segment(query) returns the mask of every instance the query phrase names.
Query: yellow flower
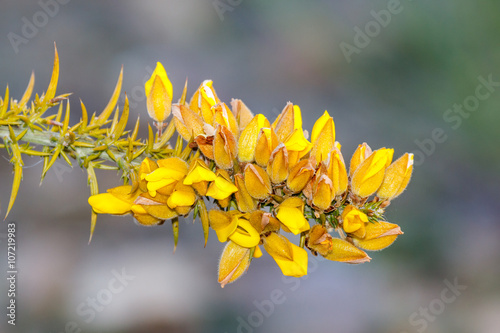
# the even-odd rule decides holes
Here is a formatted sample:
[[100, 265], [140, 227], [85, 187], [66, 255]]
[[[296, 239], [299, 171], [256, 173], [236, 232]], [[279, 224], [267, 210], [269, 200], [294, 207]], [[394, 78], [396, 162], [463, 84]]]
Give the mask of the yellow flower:
[[324, 162], [327, 166], [327, 173], [332, 182], [333, 187], [335, 191], [334, 196], [339, 196], [345, 193], [347, 189], [348, 185], [348, 177], [343, 157], [340, 151], [340, 145], [336, 141], [335, 146], [328, 156], [327, 160]]
[[261, 128], [270, 126], [269, 122], [263, 114], [257, 114], [243, 130], [239, 138], [238, 143], [238, 158], [240, 162], [251, 162], [255, 159], [257, 141]]
[[398, 225], [383, 221], [380, 221], [375, 223], [368, 223], [366, 226], [366, 234], [364, 238], [360, 238], [354, 237], [352, 242], [358, 247], [366, 250], [375, 251], [381, 250], [389, 246], [396, 240], [397, 236], [403, 234], [400, 227]]
[[241, 174], [236, 174], [234, 178], [236, 186], [238, 190], [235, 194], [236, 201], [238, 206], [238, 210], [242, 212], [250, 212], [254, 211], [257, 207], [257, 202], [248, 192], [245, 185], [244, 180], [244, 176]]
[[240, 99], [232, 99], [231, 102], [232, 111], [236, 118], [238, 123], [239, 129], [242, 130], [249, 124], [254, 117], [253, 113], [250, 110]]
[[312, 145], [305, 137], [302, 128], [298, 128], [300, 129], [295, 129], [292, 133], [284, 142], [285, 145], [289, 154], [289, 165], [293, 166], [303, 157], [311, 150]]
[[178, 182], [173, 192], [169, 197], [167, 203], [170, 208], [175, 209], [179, 207], [185, 207], [184, 209], [190, 210], [190, 207], [195, 203], [196, 199], [196, 195], [193, 188], [190, 186], [185, 185], [181, 182]]
[[89, 197], [88, 202], [92, 207], [95, 213], [101, 214], [105, 214], [122, 215], [127, 214], [131, 212], [131, 208], [136, 198], [140, 193], [140, 191], [136, 191], [131, 194], [132, 186], [121, 186], [107, 190], [108, 193], [104, 193], [93, 195]]
[[263, 200], [267, 198], [270, 194], [272, 189], [270, 180], [265, 170], [258, 166], [250, 163], [245, 166], [244, 172], [244, 177], [245, 185], [249, 194], [256, 199]]
[[391, 200], [397, 197], [404, 191], [408, 184], [410, 180], [413, 168], [413, 154], [409, 153], [406, 153], [389, 166], [386, 170], [384, 180], [377, 193], [377, 196], [383, 199]]
[[193, 138], [204, 134], [204, 122], [201, 116], [196, 113], [189, 108], [185, 105], [174, 104], [172, 107], [172, 111], [174, 124], [178, 133], [185, 139], [183, 140], [189, 141]]
[[149, 158], [146, 157], [141, 163], [138, 174], [139, 178], [139, 188], [140, 188], [142, 192], [147, 192], [147, 181], [145, 180], [145, 176], [158, 168], [158, 167], [157, 163]]
[[183, 181], [183, 185], [191, 185], [200, 195], [205, 196], [207, 191], [208, 182], [214, 181], [216, 178], [216, 174], [207, 167], [205, 163], [202, 159], [199, 158], [192, 161], [186, 177]]
[[342, 227], [346, 233], [354, 234], [360, 238], [364, 237], [366, 232], [365, 225], [368, 221], [367, 215], [352, 205], [349, 205], [345, 207], [341, 216], [342, 222]]
[[250, 223], [259, 234], [264, 234], [270, 232], [277, 232], [280, 228], [280, 221], [273, 217], [271, 213], [266, 212], [258, 210], [251, 213], [249, 219]]
[[271, 154], [276, 148], [279, 144], [279, 140], [273, 128], [261, 128], [259, 132], [255, 149], [255, 161], [258, 165], [262, 167], [266, 167], [269, 160], [271, 156]]
[[335, 139], [335, 127], [333, 119], [326, 110], [324, 113], [314, 124], [311, 136], [311, 141], [313, 145], [311, 152], [311, 156], [314, 156], [316, 161], [318, 164], [327, 158], [328, 155], [334, 147]]
[[214, 152], [214, 159], [218, 167], [224, 169], [231, 169], [233, 166], [233, 161], [236, 156], [236, 151], [237, 147], [235, 138], [232, 132], [228, 130], [226, 126], [217, 125], [215, 133], [213, 148]]
[[288, 239], [281, 235], [274, 233], [272, 233], [264, 239], [264, 248], [273, 258], [276, 262], [285, 276], [301, 277], [307, 274], [308, 256], [305, 250], [289, 242]]
[[170, 208], [168, 205], [169, 196], [158, 193], [153, 197], [147, 192], [146, 192], [139, 195], [134, 202], [132, 209], [134, 216], [141, 224], [150, 225], [155, 225], [160, 222], [153, 219], [164, 221], [163, 220], [171, 219], [179, 215], [178, 214], [175, 209]]
[[371, 155], [372, 151], [370, 147], [365, 143], [364, 143], [360, 145], [359, 144], [353, 155], [350, 162], [349, 175], [352, 177], [360, 164], [369, 156]]
[[218, 200], [223, 200], [227, 198], [232, 194], [238, 191], [238, 188], [233, 184], [228, 175], [226, 171], [219, 169], [216, 174], [217, 176], [215, 180], [210, 184], [206, 195]]
[[220, 242], [225, 242], [229, 239], [243, 247], [251, 248], [256, 246], [260, 242], [260, 238], [259, 234], [246, 218], [245, 219], [243, 214], [238, 211], [225, 212], [217, 210], [211, 210], [209, 213], [210, 226], [214, 229]]
[[391, 163], [394, 150], [392, 149], [381, 148], [375, 151], [359, 165], [351, 179], [351, 185], [352, 193], [357, 196], [363, 198], [367, 197], [376, 192], [383, 182], [386, 169]]
[[296, 193], [302, 191], [309, 181], [310, 181], [314, 174], [315, 170], [311, 163], [308, 159], [304, 159], [299, 162], [291, 168], [287, 181], [287, 186], [292, 192]]
[[233, 282], [239, 278], [247, 271], [251, 261], [250, 255], [251, 251], [249, 248], [242, 247], [235, 243], [230, 240], [226, 245], [222, 253], [219, 263], [218, 277], [218, 281], [223, 289], [225, 285]]
[[353, 264], [358, 264], [368, 262], [372, 259], [365, 252], [359, 249], [352, 244], [344, 240], [336, 238], [332, 238], [332, 251], [323, 257], [329, 260], [348, 263]]
[[271, 182], [275, 184], [279, 184], [283, 182], [287, 179], [288, 175], [288, 153], [286, 148], [284, 144], [279, 144], [276, 148], [271, 154], [269, 161], [267, 165], [267, 172], [270, 178]]
[[302, 232], [310, 229], [310, 225], [304, 216], [304, 209], [305, 203], [298, 197], [290, 197], [282, 202], [277, 209], [277, 214], [276, 216], [281, 223], [289, 229], [292, 233], [296, 235]]
[[173, 92], [172, 85], [162, 64], [158, 62], [156, 67], [149, 80], [145, 84], [145, 92], [147, 99], [147, 108], [149, 116], [156, 121], [161, 123], [170, 115], [171, 109], [171, 104]]
[[152, 172], [144, 176], [144, 178], [147, 182], [147, 189], [150, 195], [154, 197], [157, 191], [163, 188], [168, 187], [163, 194], [171, 194], [168, 192], [171, 192], [175, 186], [175, 184], [186, 176], [188, 169], [187, 163], [183, 160], [177, 157], [172, 157], [170, 158], [163, 159], [156, 161], [159, 167]]

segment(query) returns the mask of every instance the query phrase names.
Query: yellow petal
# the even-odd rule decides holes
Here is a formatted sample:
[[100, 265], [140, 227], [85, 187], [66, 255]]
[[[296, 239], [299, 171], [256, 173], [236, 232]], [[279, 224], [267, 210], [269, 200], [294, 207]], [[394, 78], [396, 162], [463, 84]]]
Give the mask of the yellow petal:
[[174, 217], [178, 216], [177, 212], [166, 205], [142, 205], [142, 207], [148, 214], [157, 219], [165, 220], [174, 218]]
[[269, 160], [272, 152], [275, 150], [279, 143], [279, 141], [273, 128], [261, 128], [257, 139], [257, 143], [255, 149], [255, 161], [258, 165], [262, 167], [266, 167]]
[[[169, 116], [171, 111], [172, 91], [172, 86], [166, 75], [166, 73], [158, 74], [153, 73], [150, 79], [145, 83], [147, 102], [147, 108], [149, 116], [157, 122], [162, 122]], [[163, 67], [158, 62], [157, 69], [158, 69], [160, 65], [164, 72]]]
[[205, 181], [215, 181], [216, 177], [215, 173], [208, 168], [205, 163], [202, 159], [195, 159], [191, 164], [187, 175], [183, 182], [184, 185], [191, 185], [194, 183]]
[[313, 127], [311, 138], [312, 145], [311, 156], [315, 157], [317, 163], [319, 163], [327, 158], [329, 154], [334, 147], [335, 139], [335, 128], [333, 118], [329, 116], [328, 112], [326, 110], [322, 117], [320, 117]]
[[235, 184], [238, 190], [235, 194], [236, 201], [238, 206], [238, 210], [242, 212], [250, 212], [254, 211], [257, 207], [257, 202], [248, 192], [245, 185], [244, 180], [244, 176], [240, 174], [236, 174], [234, 178], [235, 178]]
[[348, 184], [348, 177], [343, 157], [339, 149], [335, 147], [331, 152], [326, 162], [328, 171], [328, 175], [332, 181], [332, 184], [335, 191], [334, 196], [339, 196], [343, 194], [347, 190]]
[[220, 242], [226, 242], [228, 238], [236, 229], [238, 225], [238, 216], [229, 214], [229, 213], [217, 210], [210, 210], [209, 213], [209, 217], [210, 225], [216, 232], [218, 238]]
[[271, 255], [278, 265], [285, 276], [301, 277], [307, 274], [308, 256], [305, 250], [291, 243], [283, 236], [272, 232], [269, 236], [264, 239], [264, 246], [267, 252]]
[[[218, 174], [216, 179], [210, 185], [207, 192], [207, 196], [213, 197], [218, 200], [222, 200], [228, 198], [232, 194], [238, 191], [238, 188], [231, 182], [227, 173], [223, 170], [218, 170]], [[224, 173], [221, 172], [224, 171]]]
[[248, 248], [254, 247], [258, 245], [260, 241], [260, 237], [258, 232], [252, 226], [247, 220], [240, 218], [238, 221], [238, 226], [234, 232], [229, 237], [229, 239], [241, 246]]
[[122, 215], [130, 213], [130, 211], [132, 204], [119, 199], [113, 195], [109, 193], [100, 193], [102, 194], [93, 195], [89, 197], [88, 202], [92, 207], [94, 211], [99, 214], [105, 214]]
[[368, 197], [376, 192], [381, 185], [383, 181], [385, 173], [385, 170], [392, 160], [393, 149], [382, 148], [375, 151], [359, 165], [359, 166], [352, 177], [351, 182], [352, 193], [362, 198]]
[[237, 124], [236, 119], [225, 103], [222, 102], [217, 104], [212, 107], [214, 115], [214, 126], [217, 124], [224, 126], [229, 129], [236, 139], [239, 135], [239, 129]]
[[280, 144], [271, 154], [267, 167], [267, 172], [270, 178], [271, 182], [275, 184], [279, 184], [283, 182], [287, 179], [288, 175], [288, 153], [286, 148], [284, 144]]
[[322, 210], [325, 210], [330, 207], [333, 200], [332, 194], [333, 190], [332, 182], [329, 177], [325, 174], [321, 174], [314, 183], [313, 190], [313, 196], [312, 201], [313, 205]]
[[301, 191], [311, 179], [313, 176], [315, 171], [312, 165], [309, 160], [306, 159], [299, 162], [291, 168], [287, 181], [287, 186], [292, 192], [296, 193]]
[[365, 143], [358, 145], [358, 146], [352, 157], [350, 162], [349, 175], [352, 177], [360, 164], [369, 156], [371, 155], [372, 151], [370, 147]]
[[364, 237], [365, 229], [365, 225], [368, 221], [367, 215], [352, 205], [347, 205], [344, 209], [341, 217], [343, 230], [347, 233], [353, 233], [362, 228], [362, 233], [361, 237]]
[[183, 184], [179, 182], [176, 187], [174, 191], [169, 198], [167, 203], [170, 208], [174, 209], [180, 206], [191, 206], [195, 203], [196, 199], [196, 195], [193, 188], [189, 186]]
[[226, 126], [217, 125], [214, 140], [214, 159], [218, 167], [224, 169], [231, 169], [233, 166], [233, 161], [236, 156], [236, 151], [237, 147], [235, 138], [231, 131], [228, 130]]
[[148, 96], [153, 88], [153, 83], [155, 78], [158, 77], [162, 82], [169, 96], [173, 96], [173, 90], [172, 85], [163, 66], [160, 62], [157, 62], [157, 65], [150, 78], [145, 84], [145, 92], [146, 96]]
[[277, 209], [277, 214], [276, 216], [280, 222], [284, 224], [294, 235], [298, 234], [304, 231], [309, 230], [310, 226], [308, 222], [305, 218], [303, 214], [304, 210], [304, 202], [298, 197], [290, 197], [282, 202]]
[[174, 104], [172, 107], [172, 113], [174, 117], [174, 124], [178, 133], [187, 141], [191, 140], [194, 137], [204, 134], [204, 122], [201, 116], [200, 116], [185, 105]]
[[368, 223], [366, 226], [366, 236], [363, 238], [352, 238], [355, 245], [365, 250], [376, 251], [386, 248], [392, 244], [396, 240], [397, 236], [403, 234], [403, 233], [398, 225], [390, 223], [383, 221], [373, 223]]

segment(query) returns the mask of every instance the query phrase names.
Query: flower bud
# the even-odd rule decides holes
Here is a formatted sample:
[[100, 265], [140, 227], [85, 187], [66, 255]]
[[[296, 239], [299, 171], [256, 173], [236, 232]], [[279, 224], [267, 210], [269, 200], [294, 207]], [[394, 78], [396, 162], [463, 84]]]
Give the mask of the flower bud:
[[264, 239], [264, 248], [273, 258], [276, 262], [285, 276], [301, 277], [307, 274], [308, 256], [305, 250], [289, 242], [287, 238], [281, 235], [274, 233], [272, 233]]
[[315, 170], [310, 161], [306, 159], [299, 162], [291, 168], [287, 181], [287, 186], [292, 192], [296, 193], [302, 191], [308, 182], [310, 181], [314, 174]]
[[255, 158], [257, 141], [261, 128], [270, 126], [269, 121], [261, 114], [257, 114], [250, 122], [242, 131], [238, 141], [238, 158], [240, 162], [252, 162]]
[[324, 162], [327, 166], [327, 173], [329, 177], [332, 181], [333, 188], [335, 192], [333, 196], [339, 196], [345, 193], [347, 189], [348, 185], [348, 177], [343, 157], [340, 151], [338, 142], [336, 142], [337, 147], [334, 147], [328, 156], [327, 160]]
[[376, 192], [383, 182], [386, 169], [391, 163], [394, 150], [392, 149], [381, 148], [375, 151], [359, 165], [351, 179], [351, 185], [352, 193], [360, 198], [364, 198], [369, 196]]
[[218, 124], [225, 127], [231, 131], [235, 138], [237, 138], [239, 134], [239, 129], [235, 118], [233, 114], [229, 109], [225, 103], [222, 102], [212, 106], [212, 111], [214, 115], [214, 125]]
[[236, 201], [238, 206], [238, 210], [242, 212], [250, 212], [254, 211], [257, 207], [257, 201], [249, 193], [246, 188], [244, 180], [244, 176], [241, 174], [236, 174], [234, 177], [235, 184], [238, 190], [235, 194]]
[[220, 101], [213, 87], [213, 82], [210, 80], [204, 80], [200, 86], [193, 96], [190, 102], [190, 108], [197, 113], [202, 116], [205, 123], [212, 125], [213, 123], [214, 116], [212, 108], [215, 104], [220, 103]]
[[269, 213], [259, 210], [258, 210], [251, 213], [249, 219], [251, 225], [256, 229], [259, 234], [263, 234], [269, 232], [278, 231], [280, 228], [280, 222]]
[[232, 132], [225, 126], [217, 125], [215, 133], [213, 148], [214, 150], [214, 159], [218, 167], [224, 169], [231, 169], [233, 166], [233, 162], [236, 156], [236, 151], [237, 147], [235, 138]]
[[258, 166], [250, 163], [245, 166], [244, 172], [244, 177], [245, 185], [249, 194], [254, 198], [259, 200], [263, 200], [267, 198], [270, 194], [272, 189], [270, 180], [265, 170]]
[[394, 199], [398, 196], [404, 191], [408, 184], [411, 177], [412, 172], [413, 168], [413, 154], [410, 153], [406, 153], [389, 166], [386, 170], [384, 180], [377, 193], [377, 196], [383, 199], [390, 200]]
[[367, 255], [367, 253], [359, 249], [352, 244], [347, 241], [333, 237], [332, 242], [332, 251], [324, 257], [329, 260], [348, 263], [353, 264], [358, 264], [368, 262], [372, 259]]
[[352, 205], [347, 205], [344, 209], [341, 216], [343, 230], [347, 233], [352, 234], [360, 238], [365, 237], [366, 231], [365, 225], [368, 223], [368, 219], [367, 215]]
[[307, 242], [307, 247], [317, 252], [323, 256], [327, 255], [331, 252], [333, 248], [333, 244], [332, 237], [322, 225], [316, 224], [311, 228]]
[[271, 153], [275, 150], [279, 143], [279, 141], [273, 128], [261, 128], [257, 139], [257, 143], [255, 149], [255, 161], [258, 165], [262, 167], [266, 167], [271, 156]]
[[364, 238], [353, 238], [353, 241], [356, 246], [365, 250], [376, 251], [381, 250], [389, 246], [396, 240], [397, 236], [403, 234], [400, 227], [398, 225], [383, 221], [381, 221], [374, 223], [368, 223], [366, 226], [366, 234]]
[[201, 135], [205, 134], [204, 129], [204, 123], [202, 117], [193, 111], [185, 105], [174, 104], [172, 107], [172, 111], [174, 124], [178, 133], [182, 136], [184, 140], [189, 141], [193, 138]]
[[233, 282], [242, 276], [247, 270], [249, 266], [251, 261], [250, 254], [250, 249], [242, 247], [237, 244], [233, 242], [229, 241], [226, 245], [223, 251], [219, 262], [218, 277], [218, 281], [223, 289], [225, 285]]
[[370, 147], [365, 143], [358, 145], [358, 147], [355, 151], [351, 159], [350, 164], [349, 175], [352, 177], [360, 164], [369, 156], [371, 155], [372, 151]]
[[311, 152], [311, 156], [314, 156], [316, 161], [318, 164], [325, 160], [330, 152], [334, 148], [335, 138], [335, 128], [333, 119], [326, 110], [325, 112], [314, 124], [311, 136], [312, 148]]
[[218, 210], [209, 210], [209, 216], [210, 226], [215, 230], [219, 241], [222, 242], [226, 242], [231, 234], [235, 231], [238, 225], [238, 217], [234, 211], [230, 212], [226, 212]]
[[304, 208], [305, 204], [300, 197], [290, 197], [282, 202], [278, 207], [276, 216], [281, 223], [289, 229], [292, 233], [296, 235], [311, 228], [307, 220], [304, 216]]
[[170, 115], [171, 109], [171, 104], [173, 92], [172, 85], [162, 64], [158, 62], [156, 67], [149, 80], [145, 84], [145, 94], [147, 98], [147, 109], [149, 116], [157, 122], [162, 122]]
[[253, 113], [252, 113], [246, 105], [239, 99], [232, 99], [231, 103], [232, 111], [235, 116], [238, 123], [239, 129], [242, 130], [249, 124], [254, 117]]
[[267, 165], [267, 172], [270, 178], [271, 182], [275, 184], [279, 184], [283, 182], [287, 179], [288, 175], [288, 155], [287, 150], [284, 144], [279, 144], [276, 148], [271, 154], [269, 161]]
[[334, 198], [333, 195], [335, 191], [331, 180], [326, 173], [326, 170], [322, 172], [320, 171], [315, 177], [312, 188], [312, 198], [309, 198], [314, 206], [321, 210], [325, 210], [329, 208]]

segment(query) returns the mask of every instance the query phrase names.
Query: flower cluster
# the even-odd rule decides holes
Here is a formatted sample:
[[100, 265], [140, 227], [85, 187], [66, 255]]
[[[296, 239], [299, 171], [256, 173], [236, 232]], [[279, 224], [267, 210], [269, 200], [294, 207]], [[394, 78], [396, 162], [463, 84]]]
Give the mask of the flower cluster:
[[[220, 260], [219, 283], [223, 286], [234, 281], [246, 272], [252, 259], [262, 256], [262, 248], [275, 260], [284, 275], [299, 277], [307, 274], [308, 256], [306, 249], [329, 260], [350, 263], [363, 263], [371, 260], [365, 250], [376, 251], [391, 245], [402, 232], [400, 226], [384, 221], [384, 211], [391, 201], [403, 192], [412, 176], [413, 154], [406, 153], [393, 162], [393, 149], [381, 148], [373, 151], [366, 143], [359, 145], [346, 167], [340, 144], [336, 141], [334, 121], [327, 111], [315, 122], [310, 137], [302, 127], [302, 117], [300, 107], [289, 102], [272, 124], [263, 114], [254, 115], [241, 100], [231, 100], [230, 107], [219, 99], [211, 81], [203, 81], [188, 103], [186, 99], [186, 85], [178, 103], [172, 104], [172, 85], [162, 65], [158, 63], [150, 79], [145, 85], [148, 112], [161, 135], [166, 120], [172, 114], [171, 125], [188, 145], [184, 148], [179, 138], [169, 157], [158, 159], [145, 158], [137, 168], [133, 170], [130, 185], [120, 186], [90, 197], [89, 202], [95, 213], [120, 215], [131, 214], [139, 224], [148, 226], [159, 225], [168, 220], [172, 221], [176, 244], [179, 226], [178, 217], [193, 213], [193, 218], [200, 217], [206, 242], [210, 228], [214, 230], [220, 242], [226, 243]], [[300, 236], [299, 245], [294, 244], [284, 236], [288, 233]]]

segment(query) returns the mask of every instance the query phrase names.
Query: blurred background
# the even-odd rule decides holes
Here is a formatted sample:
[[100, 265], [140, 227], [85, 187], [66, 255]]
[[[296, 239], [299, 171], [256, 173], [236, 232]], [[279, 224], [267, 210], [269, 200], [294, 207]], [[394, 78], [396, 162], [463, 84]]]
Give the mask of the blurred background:
[[[283, 279], [279, 269], [268, 255], [253, 262], [246, 276], [222, 290], [217, 283], [217, 263], [223, 246], [212, 233], [204, 250], [201, 226], [185, 218], [181, 223], [179, 247], [173, 256], [173, 238], [168, 224], [153, 228], [139, 227], [128, 217], [99, 216], [92, 244], [88, 245], [90, 213], [85, 173], [60, 162], [38, 187], [42, 166], [28, 158], [15, 208], [0, 227], [1, 269], [7, 272], [6, 222], [17, 222], [18, 306], [16, 327], [7, 325], [5, 315], [0, 322], [0, 332], [382, 332], [468, 332], [495, 333], [500, 331], [500, 241], [499, 208], [500, 42], [500, 2], [492, 0], [414, 1], [407, 0], [337, 1], [256, 0], [112, 1], [43, 0], [39, 1], [2, 0], [0, 15], [0, 90], [9, 84], [12, 97], [20, 98], [34, 69], [36, 76], [35, 92], [42, 93], [49, 83], [53, 60], [53, 44], [56, 40], [62, 68], [57, 93], [71, 92], [72, 123], [78, 122], [81, 98], [90, 112], [102, 110], [112, 94], [122, 63], [124, 67], [124, 89], [130, 96], [132, 111], [128, 127], [141, 114], [141, 134], [148, 129], [143, 85], [158, 60], [163, 63], [174, 86], [174, 99], [178, 99], [187, 76], [191, 95], [203, 79], [212, 79], [220, 99], [241, 98], [253, 111], [274, 119], [289, 100], [303, 108], [304, 128], [311, 130], [314, 120], [327, 109], [334, 118], [345, 159], [365, 140], [372, 148], [395, 147], [395, 157], [412, 150], [417, 165], [408, 190], [387, 209], [387, 220], [399, 224], [405, 233], [393, 246], [379, 253], [371, 253], [372, 263], [355, 266], [317, 260], [310, 263], [308, 278]], [[0, 159], [0, 201], [5, 215], [12, 181], [12, 169], [3, 150]], [[111, 172], [99, 172], [100, 191], [119, 185], [119, 176]], [[0, 280], [0, 306], [7, 307], [7, 280]], [[279, 302], [270, 306], [273, 296], [280, 295]]]

